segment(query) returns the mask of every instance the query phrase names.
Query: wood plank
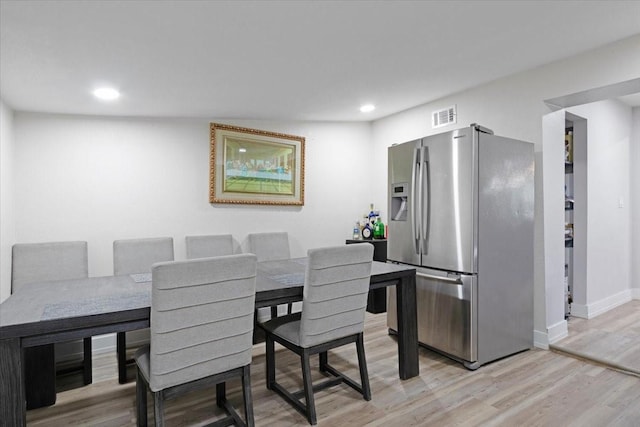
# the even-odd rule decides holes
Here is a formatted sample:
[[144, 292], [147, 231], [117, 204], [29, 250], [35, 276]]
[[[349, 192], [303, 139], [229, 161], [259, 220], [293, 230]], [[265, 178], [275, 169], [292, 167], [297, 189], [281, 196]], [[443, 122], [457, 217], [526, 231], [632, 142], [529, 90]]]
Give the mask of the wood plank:
[[[640, 418], [640, 378], [554, 352], [534, 349], [483, 366], [476, 371], [469, 371], [460, 364], [424, 348], [419, 350], [420, 376], [404, 381], [398, 378], [397, 338], [386, 334], [386, 314], [366, 314], [365, 345], [373, 398], [369, 403], [345, 384], [316, 393], [316, 407], [319, 425], [334, 426], [414, 426], [447, 425], [473, 426], [512, 425], [524, 426], [543, 425], [606, 425], [635, 426]], [[118, 384], [115, 353], [94, 357], [94, 384], [59, 393], [55, 406], [27, 411], [28, 426], [68, 425], [73, 426], [135, 426], [135, 383]], [[251, 374], [255, 421], [257, 426], [308, 426], [306, 419], [272, 391], [266, 389], [264, 344], [254, 346]], [[167, 426], [203, 425], [223, 415], [215, 405], [215, 389], [197, 392], [166, 402]], [[278, 379], [288, 387], [301, 387], [301, 371], [298, 357], [276, 344], [278, 364], [276, 368]], [[329, 362], [353, 377], [358, 377], [357, 356], [353, 345], [329, 352]], [[227, 398], [237, 409], [242, 407], [240, 380], [227, 383]], [[312, 358], [311, 369], [315, 381], [323, 377], [318, 371], [318, 358]], [[154, 418], [150, 410], [149, 421]]]
[[592, 319], [585, 319], [570, 317], [568, 321], [568, 336], [560, 341], [550, 346], [551, 349], [584, 358], [593, 360], [599, 363], [636, 374], [640, 376], [640, 300], [633, 300]]

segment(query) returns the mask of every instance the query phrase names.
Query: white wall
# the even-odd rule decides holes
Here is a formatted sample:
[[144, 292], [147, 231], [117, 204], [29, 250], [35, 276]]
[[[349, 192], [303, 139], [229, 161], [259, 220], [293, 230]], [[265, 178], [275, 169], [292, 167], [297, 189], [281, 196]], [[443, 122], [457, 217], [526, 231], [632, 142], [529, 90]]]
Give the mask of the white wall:
[[[112, 273], [112, 240], [120, 238], [168, 235], [175, 238], [176, 258], [184, 258], [184, 234], [233, 233], [240, 242], [251, 231], [284, 229], [290, 232], [293, 256], [302, 255], [309, 247], [341, 243], [350, 236], [352, 222], [364, 212], [371, 201], [386, 214], [387, 168], [386, 150], [389, 145], [477, 122], [494, 130], [496, 134], [534, 142], [536, 147], [535, 322], [536, 333], [546, 338], [548, 328], [563, 320], [563, 313], [546, 313], [542, 217], [544, 197], [541, 182], [544, 165], [542, 161], [542, 116], [550, 111], [542, 100], [629, 80], [640, 76], [640, 35], [574, 57], [487, 84], [377, 121], [372, 124], [215, 121], [307, 137], [305, 207], [221, 206], [208, 204], [208, 120], [155, 120], [14, 113], [12, 145], [15, 159], [13, 171], [15, 207], [9, 210], [15, 221], [15, 242], [80, 239], [89, 241], [90, 275], [103, 275]], [[457, 125], [434, 130], [430, 128], [430, 112], [453, 104], [458, 106]], [[5, 289], [10, 265], [0, 265], [1, 289]], [[11, 238], [2, 235], [2, 247], [10, 246]]]
[[[374, 169], [376, 173], [372, 182], [373, 188], [378, 189], [373, 199], [377, 205], [386, 204], [386, 150], [388, 146], [415, 138], [477, 123], [490, 128], [497, 134], [535, 143], [536, 161], [536, 202], [534, 320], [536, 343], [544, 348], [549, 328], [564, 322], [564, 311], [546, 314], [545, 291], [545, 268], [542, 214], [544, 207], [544, 196], [542, 192], [541, 175], [544, 171], [542, 159], [542, 116], [550, 111], [544, 104], [543, 100], [604, 86], [633, 79], [640, 75], [640, 34], [633, 37], [560, 61], [499, 80], [374, 122], [373, 129]], [[457, 124], [437, 129], [431, 129], [430, 119], [432, 111], [457, 104]], [[556, 260], [563, 266], [563, 259]]]
[[631, 184], [631, 228], [632, 232], [631, 241], [631, 270], [630, 274], [632, 289], [632, 297], [636, 299], [640, 299], [640, 195], [640, 157], [640, 107], [635, 107], [632, 111], [632, 140], [630, 146], [630, 158]]
[[13, 111], [0, 100], [0, 303], [10, 295], [11, 289], [10, 283], [11, 277], [11, 248], [15, 240], [14, 218], [13, 211], [13, 155], [14, 147], [13, 124]]
[[[575, 309], [591, 317], [629, 299], [631, 284], [631, 204], [630, 149], [632, 125], [632, 113], [630, 107], [616, 100], [607, 100], [570, 108], [566, 110], [587, 120], [587, 201], [586, 278], [585, 301], [577, 300]], [[583, 283], [574, 283], [577, 288]], [[582, 260], [573, 260], [577, 263]]]
[[543, 280], [544, 288], [537, 293], [543, 292], [547, 333], [546, 339], [551, 342], [567, 335], [568, 330], [564, 316], [560, 318], [557, 313], [565, 311], [565, 292], [564, 285], [558, 286], [558, 279], [563, 281], [565, 260], [564, 231], [565, 222], [564, 207], [564, 193], [563, 189], [565, 180], [564, 155], [565, 111], [558, 111], [542, 116], [543, 133], [542, 140], [543, 146], [541, 160], [536, 171], [540, 184], [537, 192], [544, 195], [544, 204], [536, 202], [536, 213], [541, 215], [536, 224], [542, 224], [543, 232], [542, 240], [544, 256], [542, 266], [544, 274]]
[[184, 236], [191, 234], [216, 234], [231, 233], [242, 244], [248, 232], [278, 230], [289, 231], [292, 256], [304, 256], [310, 247], [343, 244], [351, 235], [353, 223], [368, 207], [370, 202], [369, 164], [360, 160], [370, 148], [370, 125], [366, 123], [295, 123], [214, 121], [306, 137], [305, 205], [301, 207], [211, 205], [208, 201], [209, 171], [209, 120], [138, 119], [16, 113], [14, 121], [15, 135], [15, 196], [16, 240], [20, 242], [67, 240], [87, 240], [89, 249], [89, 271], [92, 276], [112, 274], [112, 243], [114, 239], [159, 236], [173, 236], [177, 260], [185, 257]]

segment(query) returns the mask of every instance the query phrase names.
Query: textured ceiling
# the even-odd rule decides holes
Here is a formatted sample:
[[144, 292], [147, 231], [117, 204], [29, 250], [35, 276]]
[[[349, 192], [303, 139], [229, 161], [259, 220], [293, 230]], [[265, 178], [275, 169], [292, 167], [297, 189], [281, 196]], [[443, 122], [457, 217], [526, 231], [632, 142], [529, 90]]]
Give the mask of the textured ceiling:
[[[373, 120], [509, 75], [613, 42], [640, 33], [640, 1], [283, 1], [1, 1], [0, 6], [0, 88], [2, 99], [15, 110], [98, 115], [314, 120]], [[118, 101], [107, 105], [94, 99], [90, 91], [102, 84], [114, 85], [123, 93]], [[362, 103], [375, 103], [378, 109], [366, 116], [357, 110]]]

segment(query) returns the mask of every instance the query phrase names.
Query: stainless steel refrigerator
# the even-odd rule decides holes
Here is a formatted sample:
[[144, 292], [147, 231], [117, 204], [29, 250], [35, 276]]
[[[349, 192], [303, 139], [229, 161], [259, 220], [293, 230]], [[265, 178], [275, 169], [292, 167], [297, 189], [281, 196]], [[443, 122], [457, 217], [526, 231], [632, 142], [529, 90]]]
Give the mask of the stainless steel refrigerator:
[[[417, 284], [418, 334], [420, 343], [463, 363], [469, 369], [532, 347], [533, 340], [534, 166], [533, 143], [495, 136], [491, 130], [473, 124], [468, 127], [389, 147], [388, 152], [388, 260], [417, 266]], [[393, 287], [389, 289], [388, 328], [396, 331], [395, 293]]]

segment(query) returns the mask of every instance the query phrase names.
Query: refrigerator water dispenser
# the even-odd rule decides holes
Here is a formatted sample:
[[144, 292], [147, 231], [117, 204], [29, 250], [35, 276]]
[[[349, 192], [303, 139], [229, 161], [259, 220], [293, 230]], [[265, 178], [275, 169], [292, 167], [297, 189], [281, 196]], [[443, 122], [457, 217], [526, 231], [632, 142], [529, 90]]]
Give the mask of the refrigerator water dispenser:
[[391, 206], [390, 219], [394, 221], [407, 221], [407, 211], [408, 189], [408, 183], [400, 183], [396, 184], [391, 184]]

